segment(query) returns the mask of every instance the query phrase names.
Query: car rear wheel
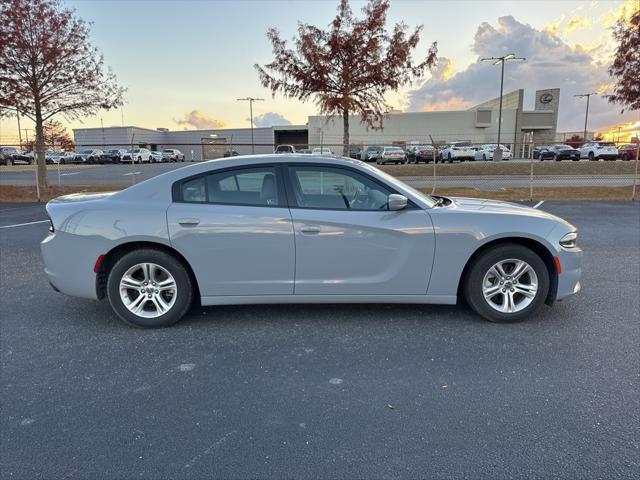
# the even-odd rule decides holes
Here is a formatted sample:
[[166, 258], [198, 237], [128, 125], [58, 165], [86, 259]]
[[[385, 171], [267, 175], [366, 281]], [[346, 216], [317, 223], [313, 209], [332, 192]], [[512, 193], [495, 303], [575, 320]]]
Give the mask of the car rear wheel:
[[128, 324], [144, 328], [158, 328], [172, 325], [183, 317], [191, 306], [193, 298], [193, 286], [189, 275], [182, 263], [172, 256], [159, 250], [149, 249], [140, 249], [126, 254], [117, 261], [109, 273], [107, 284], [107, 293], [110, 304], [117, 315]]
[[549, 289], [549, 273], [543, 260], [533, 251], [521, 245], [515, 244], [502, 244], [484, 252], [472, 264], [464, 281], [464, 294], [467, 301], [474, 311], [489, 321], [503, 323], [520, 321], [537, 309], [546, 299]]
[[593, 152], [589, 152], [588, 154], [588, 158], [591, 162], [592, 161], [596, 160], [595, 156]]

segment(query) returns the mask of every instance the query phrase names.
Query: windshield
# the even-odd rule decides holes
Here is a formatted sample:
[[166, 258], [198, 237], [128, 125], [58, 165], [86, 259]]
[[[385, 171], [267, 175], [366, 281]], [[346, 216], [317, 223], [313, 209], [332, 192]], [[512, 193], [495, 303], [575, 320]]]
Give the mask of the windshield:
[[395, 177], [384, 172], [364, 162], [359, 162], [358, 164], [370, 171], [375, 172], [375, 175], [383, 179], [387, 183], [391, 185], [408, 191], [420, 198], [431, 208], [436, 205], [436, 200], [432, 197], [414, 188]]
[[397, 147], [387, 147], [384, 149], [388, 152], [398, 152], [402, 153], [404, 151], [401, 148]]
[[82, 153], [80, 154], [90, 154], [94, 151], [92, 150], [84, 150], [80, 152]]

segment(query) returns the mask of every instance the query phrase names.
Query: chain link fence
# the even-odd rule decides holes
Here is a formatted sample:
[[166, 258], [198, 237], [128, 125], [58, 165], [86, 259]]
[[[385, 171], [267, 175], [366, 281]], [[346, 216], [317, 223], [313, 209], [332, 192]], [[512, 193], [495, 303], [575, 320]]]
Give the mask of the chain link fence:
[[[348, 145], [320, 142], [280, 146], [270, 143], [231, 143], [225, 139], [204, 139], [199, 143], [160, 146], [143, 144], [127, 145], [79, 145], [75, 152], [60, 152], [47, 145], [47, 180], [54, 193], [66, 193], [76, 188], [86, 191], [97, 191], [112, 188], [123, 188], [171, 169], [196, 161], [213, 160], [231, 157], [253, 151], [257, 154], [268, 154], [278, 150], [294, 149], [296, 153], [316, 155], [343, 155], [373, 164], [425, 193], [515, 200], [588, 199], [634, 200], [640, 197], [640, 181], [638, 177], [638, 144], [611, 144], [616, 151], [593, 150], [593, 156], [579, 145], [567, 144], [574, 150], [549, 148], [548, 144], [503, 144], [502, 159], [497, 161], [495, 144], [475, 144], [471, 142], [444, 143], [435, 141], [393, 142], [385, 145], [356, 142]], [[0, 159], [0, 189], [5, 190], [17, 187], [35, 187], [37, 172], [33, 165], [34, 154], [19, 152], [13, 156]]]

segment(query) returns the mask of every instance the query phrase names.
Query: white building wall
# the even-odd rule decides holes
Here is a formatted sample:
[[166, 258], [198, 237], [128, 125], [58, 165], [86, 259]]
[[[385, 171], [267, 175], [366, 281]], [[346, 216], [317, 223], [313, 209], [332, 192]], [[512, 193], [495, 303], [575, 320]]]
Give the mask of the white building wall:
[[[458, 140], [467, 140], [477, 143], [488, 143], [496, 141], [498, 128], [498, 114], [494, 112], [490, 127], [476, 127], [476, 111], [450, 111], [448, 112], [412, 112], [391, 114], [385, 119], [383, 130], [368, 130], [360, 120], [360, 116], [350, 116], [350, 139], [352, 144], [367, 146], [374, 145], [390, 145], [396, 142], [410, 142], [414, 141], [431, 143], [431, 138], [438, 143], [446, 143]], [[343, 130], [342, 119], [337, 117], [329, 121], [325, 116], [310, 116], [309, 121], [309, 142], [313, 145], [335, 145], [342, 144], [343, 136]], [[504, 143], [512, 142], [514, 137], [517, 114], [517, 110], [503, 110], [502, 137]]]

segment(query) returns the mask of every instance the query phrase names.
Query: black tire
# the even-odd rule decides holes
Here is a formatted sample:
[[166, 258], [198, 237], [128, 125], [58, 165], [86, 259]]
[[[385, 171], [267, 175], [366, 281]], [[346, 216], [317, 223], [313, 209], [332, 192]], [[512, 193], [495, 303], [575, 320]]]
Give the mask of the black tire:
[[137, 159], [138, 163], [141, 164], [142, 162], [142, 158], [140, 155]]
[[557, 156], [559, 155], [554, 155], [553, 160], [556, 161], [561, 161], [561, 159]]
[[[545, 302], [549, 289], [550, 282], [548, 270], [544, 262], [537, 253], [521, 245], [509, 243], [496, 246], [484, 252], [474, 260], [465, 276], [463, 286], [465, 299], [474, 311], [484, 318], [492, 322], [505, 323], [521, 321], [532, 313]], [[533, 268], [538, 280], [538, 289], [535, 296], [529, 304], [519, 312], [509, 313], [500, 312], [491, 307], [483, 294], [482, 285], [485, 275], [493, 265], [502, 260], [513, 259], [526, 261]]]
[[483, 154], [483, 161], [487, 161], [487, 159], [486, 154]]
[[[185, 267], [178, 259], [164, 252], [153, 249], [140, 249], [127, 253], [117, 260], [109, 273], [107, 284], [107, 296], [110, 304], [116, 314], [127, 324], [142, 328], [158, 328], [170, 326], [182, 319], [192, 305], [194, 294], [194, 288], [190, 276]], [[129, 269], [137, 264], [147, 262], [156, 264], [167, 270], [175, 278], [177, 295], [174, 305], [166, 312], [156, 318], [146, 318], [136, 315], [128, 310], [121, 299], [119, 288], [121, 278]]]
[[589, 152], [588, 155], [588, 160], [593, 161], [598, 160], [595, 157], [593, 152]]

